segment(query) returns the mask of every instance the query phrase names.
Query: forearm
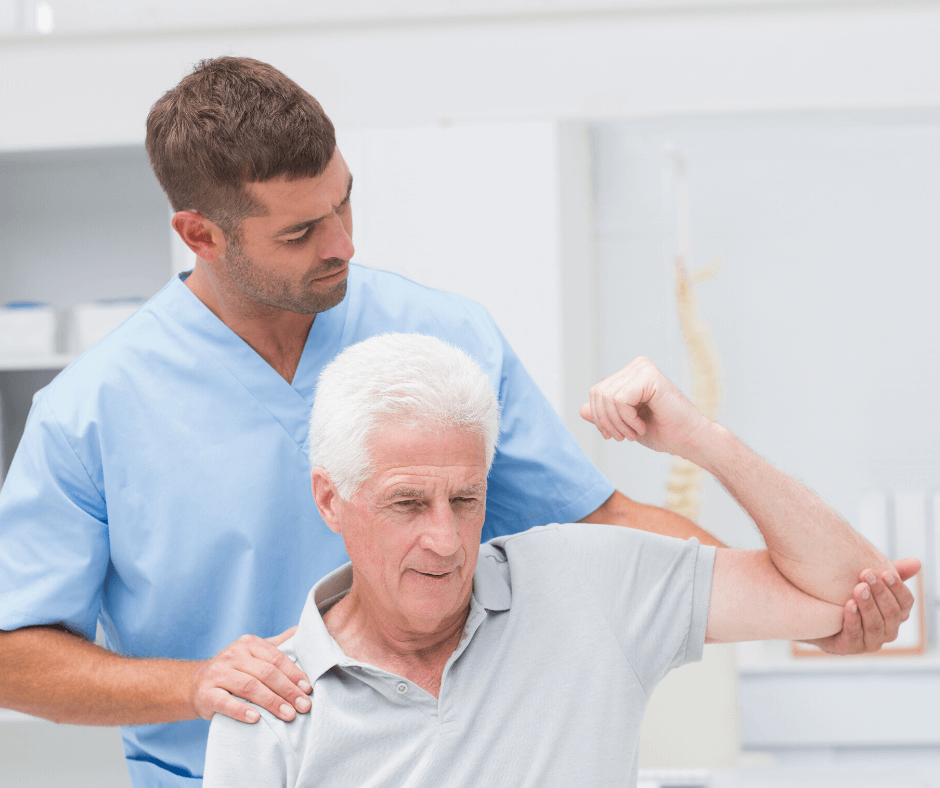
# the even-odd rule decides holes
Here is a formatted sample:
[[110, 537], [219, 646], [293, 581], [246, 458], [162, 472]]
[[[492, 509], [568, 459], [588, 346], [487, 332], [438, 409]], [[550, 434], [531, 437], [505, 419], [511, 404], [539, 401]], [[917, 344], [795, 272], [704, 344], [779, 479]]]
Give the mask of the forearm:
[[778, 571], [797, 588], [821, 600], [840, 605], [850, 598], [862, 569], [870, 568], [879, 574], [893, 568], [887, 559], [847, 524], [842, 517], [816, 495], [766, 462], [720, 425], [708, 421], [686, 457], [713, 474], [754, 520], [764, 538], [770, 559]]
[[150, 724], [191, 719], [198, 717], [190, 700], [193, 679], [201, 663], [169, 660], [134, 659], [117, 655], [75, 636], [51, 627], [31, 627], [9, 632], [0, 632], [0, 706], [61, 723], [104, 726]]
[[579, 522], [611, 524], [643, 530], [683, 539], [694, 537], [702, 544], [723, 547], [721, 542], [690, 520], [669, 510], [637, 502], [616, 491], [596, 510]]

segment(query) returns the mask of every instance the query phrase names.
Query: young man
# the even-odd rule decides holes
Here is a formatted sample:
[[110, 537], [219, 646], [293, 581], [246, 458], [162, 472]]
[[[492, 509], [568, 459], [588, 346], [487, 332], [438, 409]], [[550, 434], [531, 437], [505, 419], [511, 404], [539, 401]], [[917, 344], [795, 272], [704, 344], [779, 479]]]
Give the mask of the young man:
[[388, 335], [367, 340], [342, 352], [321, 375], [311, 421], [312, 492], [325, 523], [343, 537], [351, 561], [314, 586], [294, 637], [282, 647], [314, 682], [312, 713], [288, 724], [265, 711], [256, 727], [217, 717], [210, 730], [205, 788], [392, 785], [413, 788], [437, 786], [609, 786], [635, 782], [640, 723], [649, 694], [669, 669], [700, 658], [704, 643], [770, 638], [810, 638], [830, 635], [842, 628], [843, 601], [869, 587], [858, 578], [873, 570], [892, 585], [901, 585], [893, 567], [816, 496], [761, 460], [724, 428], [707, 420], [645, 359], [638, 360], [594, 391], [584, 414], [606, 433], [687, 458], [713, 473], [753, 518], [769, 546], [763, 551], [732, 551], [612, 526], [550, 525], [480, 543], [499, 421], [497, 398], [485, 375], [462, 351], [427, 336]]
[[[37, 396], [0, 499], [0, 705], [62, 722], [122, 726], [128, 765], [135, 785], [193, 785], [201, 776], [208, 720], [217, 712], [251, 723], [259, 718], [241, 697], [287, 720], [310, 709], [308, 678], [275, 648], [281, 633], [297, 620], [309, 586], [347, 559], [340, 538], [323, 525], [307, 490], [307, 419], [317, 374], [342, 348], [366, 337], [394, 330], [430, 333], [454, 342], [478, 359], [501, 395], [505, 427], [489, 487], [486, 538], [542, 523], [591, 519], [710, 539], [687, 520], [627, 500], [587, 461], [483, 309], [458, 297], [420, 287], [399, 277], [352, 265], [351, 175], [336, 145], [331, 122], [315, 99], [273, 67], [241, 57], [204, 62], [155, 104], [148, 118], [147, 148], [153, 168], [174, 209], [173, 226], [198, 257], [193, 272], [174, 279], [126, 323], [73, 364]], [[895, 632], [906, 604], [878, 585], [875, 594], [888, 622], [872, 640], [862, 636], [855, 614], [833, 646], [844, 651], [875, 647]], [[99, 620], [111, 652], [91, 644]]]

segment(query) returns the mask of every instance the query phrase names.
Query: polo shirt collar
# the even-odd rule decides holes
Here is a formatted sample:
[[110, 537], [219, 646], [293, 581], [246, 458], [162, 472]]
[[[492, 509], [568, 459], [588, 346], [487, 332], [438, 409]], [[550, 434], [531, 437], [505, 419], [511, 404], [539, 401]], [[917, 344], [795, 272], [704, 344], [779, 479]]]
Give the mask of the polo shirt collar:
[[343, 597], [351, 589], [353, 575], [351, 563], [347, 562], [320, 580], [309, 592], [294, 638], [296, 653], [311, 684], [334, 666], [350, 662], [337, 643], [328, 632], [322, 618], [322, 614]]
[[[321, 616], [351, 589], [353, 576], [352, 564], [348, 562], [320, 580], [309, 592], [294, 638], [294, 646], [302, 667], [312, 683], [334, 666], [360, 664], [347, 656], [328, 632]], [[509, 610], [511, 601], [511, 587], [502, 570], [505, 566], [505, 561], [501, 562], [494, 556], [481, 550], [474, 576], [472, 607], [478, 605], [486, 610], [495, 612]]]
[[495, 612], [508, 610], [511, 605], [511, 587], [508, 576], [508, 565], [503, 552], [495, 549], [485, 543], [481, 548], [474, 576], [473, 595], [480, 605], [486, 609]]

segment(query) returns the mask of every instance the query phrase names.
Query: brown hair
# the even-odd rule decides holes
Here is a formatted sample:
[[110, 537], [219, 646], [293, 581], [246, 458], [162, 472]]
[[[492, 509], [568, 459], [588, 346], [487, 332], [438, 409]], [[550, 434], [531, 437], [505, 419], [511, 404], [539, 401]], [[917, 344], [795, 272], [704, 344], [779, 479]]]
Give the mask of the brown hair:
[[288, 178], [315, 177], [325, 170], [335, 150], [334, 127], [316, 99], [279, 71], [266, 63], [247, 58], [224, 57], [198, 62], [193, 71], [154, 104], [147, 118], [146, 148], [152, 168], [174, 211], [194, 210], [219, 225], [223, 232], [236, 234], [242, 218], [264, 211], [243, 188], [246, 183], [265, 181], [282, 175]]

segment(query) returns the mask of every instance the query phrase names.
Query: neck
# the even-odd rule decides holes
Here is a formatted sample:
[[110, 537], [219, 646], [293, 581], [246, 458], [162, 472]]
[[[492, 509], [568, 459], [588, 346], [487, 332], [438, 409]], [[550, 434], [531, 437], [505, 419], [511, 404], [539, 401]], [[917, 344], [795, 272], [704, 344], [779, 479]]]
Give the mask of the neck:
[[310, 330], [316, 315], [300, 314], [249, 302], [233, 289], [207, 274], [205, 266], [198, 260], [195, 269], [185, 281], [186, 285], [203, 304], [245, 342], [290, 384], [294, 377]]
[[355, 593], [355, 584], [348, 594], [323, 615], [323, 619], [328, 631], [347, 656], [409, 679], [435, 697], [439, 697], [444, 668], [460, 641], [469, 612], [469, 603], [459, 616], [443, 622], [431, 632], [417, 632], [382, 621]]

